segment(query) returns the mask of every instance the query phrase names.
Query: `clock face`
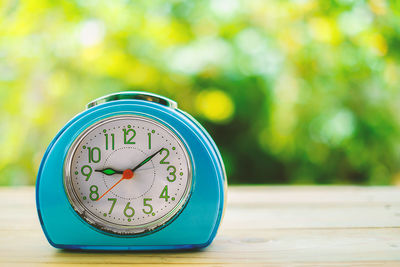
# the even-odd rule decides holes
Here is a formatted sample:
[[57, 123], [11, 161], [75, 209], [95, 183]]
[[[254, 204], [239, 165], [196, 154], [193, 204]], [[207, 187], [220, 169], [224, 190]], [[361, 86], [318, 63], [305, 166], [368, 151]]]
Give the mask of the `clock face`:
[[145, 117], [133, 115], [123, 115], [105, 119], [93, 125], [86, 130], [75, 140], [68, 153], [64, 168], [64, 184], [69, 201], [76, 212], [88, 223], [101, 230], [120, 235], [132, 235], [150, 231], [163, 225], [182, 209], [188, 198], [192, 182], [190, 159], [183, 143], [170, 129], [159, 122]]

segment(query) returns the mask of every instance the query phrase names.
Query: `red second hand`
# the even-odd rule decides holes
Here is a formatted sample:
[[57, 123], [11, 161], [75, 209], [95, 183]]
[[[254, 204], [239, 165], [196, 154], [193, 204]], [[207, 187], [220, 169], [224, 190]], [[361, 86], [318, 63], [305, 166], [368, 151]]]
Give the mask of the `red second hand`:
[[133, 178], [134, 174], [131, 169], [128, 169], [124, 171], [123, 174], [122, 178], [118, 181], [104, 193], [95, 201], [98, 201], [105, 195], [110, 191], [118, 184], [123, 180], [125, 179], [129, 179]]

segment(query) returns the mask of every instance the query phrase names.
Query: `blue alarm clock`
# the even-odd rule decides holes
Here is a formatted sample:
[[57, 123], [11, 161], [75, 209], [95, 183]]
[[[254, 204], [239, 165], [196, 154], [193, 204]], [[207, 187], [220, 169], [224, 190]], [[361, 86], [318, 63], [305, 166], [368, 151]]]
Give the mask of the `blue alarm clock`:
[[207, 247], [214, 238], [223, 216], [226, 199], [226, 188], [227, 182], [223, 161], [216, 145], [204, 128], [190, 115], [177, 108], [177, 103], [165, 97], [145, 92], [127, 91], [104, 96], [89, 103], [86, 110], [77, 115], [62, 128], [47, 148], [39, 168], [36, 185], [36, 202], [39, 219], [43, 230], [50, 244], [56, 248], [99, 250], [144, 250], [189, 249]]

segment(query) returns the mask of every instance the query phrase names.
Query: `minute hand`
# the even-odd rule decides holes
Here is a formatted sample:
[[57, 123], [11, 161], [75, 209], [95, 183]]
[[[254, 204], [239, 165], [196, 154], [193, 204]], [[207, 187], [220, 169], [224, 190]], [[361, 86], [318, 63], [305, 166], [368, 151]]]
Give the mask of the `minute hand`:
[[165, 148], [162, 148], [156, 152], [145, 159], [135, 167], [132, 169], [132, 173], [133, 172], [145, 164], [149, 161], [156, 155]]

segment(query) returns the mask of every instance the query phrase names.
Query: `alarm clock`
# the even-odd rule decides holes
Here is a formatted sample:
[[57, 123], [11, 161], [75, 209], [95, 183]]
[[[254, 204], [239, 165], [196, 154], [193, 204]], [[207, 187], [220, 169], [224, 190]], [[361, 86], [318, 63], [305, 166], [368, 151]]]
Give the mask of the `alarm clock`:
[[128, 91], [107, 95], [90, 102], [86, 110], [77, 115], [60, 130], [47, 148], [39, 168], [36, 185], [36, 202], [39, 220], [46, 237], [50, 244], [56, 248], [90, 250], [149, 250], [192, 249], [205, 247], [212, 242], [223, 217], [226, 195], [227, 181], [223, 161], [216, 145], [204, 128], [191, 116], [177, 107], [177, 103], [165, 97], [145, 92]]

